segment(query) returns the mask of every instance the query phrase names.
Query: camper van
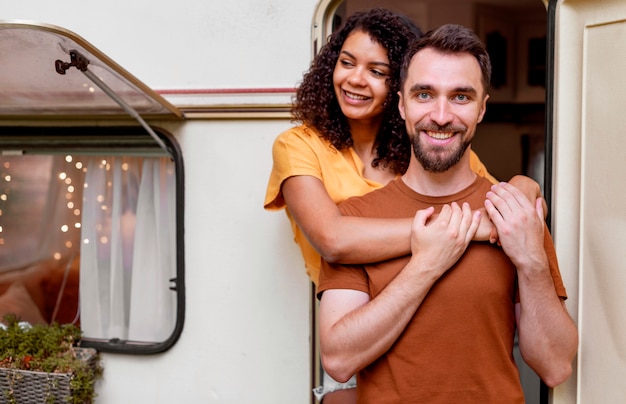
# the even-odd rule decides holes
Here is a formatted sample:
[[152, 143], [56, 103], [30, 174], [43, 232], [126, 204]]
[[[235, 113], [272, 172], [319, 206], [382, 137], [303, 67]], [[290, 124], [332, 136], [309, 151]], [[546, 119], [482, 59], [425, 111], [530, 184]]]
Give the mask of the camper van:
[[98, 404], [149, 403], [314, 404], [311, 390], [319, 381], [314, 292], [284, 213], [263, 211], [263, 199], [272, 162], [271, 149], [274, 137], [291, 126], [290, 103], [298, 82], [329, 34], [352, 12], [380, 5], [404, 13], [424, 31], [448, 22], [471, 26], [487, 43], [494, 63], [494, 86], [484, 123], [479, 126], [474, 147], [491, 172], [503, 181], [520, 172], [539, 181], [550, 207], [548, 217], [568, 295], [567, 308], [579, 326], [580, 344], [572, 377], [550, 391], [518, 360], [528, 403], [618, 403], [626, 401], [626, 272], [623, 267], [626, 238], [624, 144], [626, 92], [626, 3], [622, 0], [334, 0], [124, 1], [94, 2], [28, 0], [3, 2], [0, 23], [0, 312], [8, 307], [30, 322], [80, 324], [85, 345], [100, 351], [105, 374], [96, 387]]

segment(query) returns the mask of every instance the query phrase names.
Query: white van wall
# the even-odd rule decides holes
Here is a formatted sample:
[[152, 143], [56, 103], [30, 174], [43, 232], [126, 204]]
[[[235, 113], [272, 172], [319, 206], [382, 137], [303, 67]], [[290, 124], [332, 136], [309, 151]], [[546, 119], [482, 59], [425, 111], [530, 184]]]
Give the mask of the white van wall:
[[[288, 119], [246, 119], [234, 120], [151, 121], [151, 125], [175, 134], [184, 159], [185, 175], [185, 271], [186, 301], [185, 324], [180, 338], [171, 349], [156, 355], [102, 354], [104, 377], [96, 386], [98, 404], [136, 403], [141, 404], [197, 403], [260, 404], [295, 404], [311, 402], [310, 329], [310, 298], [311, 284], [284, 212], [265, 212], [262, 207], [267, 179], [272, 165], [271, 146], [276, 135], [293, 125]], [[96, 121], [88, 123], [98, 126], [114, 126], [128, 122]], [[59, 125], [59, 121], [37, 122], [38, 126]], [[83, 121], [67, 121], [68, 125], [85, 125]], [[0, 123], [12, 126], [21, 122], [12, 120]]]
[[[295, 404], [310, 402], [310, 284], [283, 212], [264, 212], [262, 205], [271, 164], [271, 145], [276, 135], [292, 125], [289, 119], [203, 119], [198, 117], [181, 122], [149, 122], [171, 132], [181, 146], [185, 170], [185, 264], [186, 302], [185, 325], [180, 339], [171, 349], [161, 354], [146, 356], [103, 354], [104, 378], [97, 388], [99, 404], [133, 403], [275, 403]], [[174, 93], [195, 92], [194, 101], [198, 105], [215, 103], [215, 96], [206, 96], [204, 89], [242, 88], [244, 94], [237, 99], [243, 104], [255, 102], [252, 89], [293, 88], [309, 65], [311, 57], [311, 22], [316, 2], [312, 0], [246, 0], [212, 1], [180, 0], [175, 2], [111, 0], [104, 4], [73, 0], [56, 3], [43, 0], [3, 3], [2, 18], [31, 20], [60, 26], [82, 37], [154, 90], [166, 92], [177, 107]], [[107, 121], [86, 124], [109, 125]], [[1, 124], [23, 124], [14, 121]]]
[[168, 352], [153, 356], [104, 355], [105, 378], [98, 389], [98, 403], [308, 403], [310, 399], [309, 336], [309, 297], [310, 285], [284, 213], [263, 211], [262, 206], [267, 174], [271, 167], [271, 144], [277, 132], [288, 127], [289, 121], [189, 121], [176, 129], [171, 123], [156, 124], [178, 134], [177, 138], [182, 148], [186, 166], [185, 243], [187, 309], [184, 329], [180, 339]]
[[43, 0], [3, 1], [1, 19], [24, 19], [57, 25], [78, 34], [153, 89], [196, 89], [293, 87], [308, 67], [311, 57], [311, 26], [316, 0], [239, 0], [217, 1], [178, 0], [174, 2], [161, 0], [112, 0], [102, 3], [79, 0], [68, 0], [58, 3]]

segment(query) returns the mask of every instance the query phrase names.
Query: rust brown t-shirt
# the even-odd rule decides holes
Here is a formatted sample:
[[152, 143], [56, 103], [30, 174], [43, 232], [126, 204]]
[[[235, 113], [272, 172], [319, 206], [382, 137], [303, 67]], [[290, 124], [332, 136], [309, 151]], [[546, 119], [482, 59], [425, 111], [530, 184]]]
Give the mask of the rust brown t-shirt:
[[[407, 327], [387, 353], [358, 373], [357, 378], [358, 403], [389, 403], [524, 403], [524, 398], [513, 356], [514, 337], [516, 326], [514, 306], [519, 299], [516, 287], [516, 269], [501, 248], [485, 242], [472, 242], [460, 260], [435, 283]], [[399, 178], [383, 188], [360, 197], [351, 198], [340, 205], [343, 215], [396, 218], [413, 217], [417, 210], [434, 206], [437, 213], [444, 204], [468, 202], [473, 210], [483, 207], [485, 196], [492, 184], [479, 176], [471, 186], [456, 194], [445, 197], [431, 197], [418, 194], [411, 189]], [[406, 256], [382, 262], [365, 265], [331, 265], [323, 262], [318, 291], [318, 295], [329, 289], [353, 289], [368, 293], [373, 300], [406, 264], [410, 256]], [[557, 294], [566, 299], [566, 292], [561, 279], [551, 238], [546, 229], [545, 245]]]

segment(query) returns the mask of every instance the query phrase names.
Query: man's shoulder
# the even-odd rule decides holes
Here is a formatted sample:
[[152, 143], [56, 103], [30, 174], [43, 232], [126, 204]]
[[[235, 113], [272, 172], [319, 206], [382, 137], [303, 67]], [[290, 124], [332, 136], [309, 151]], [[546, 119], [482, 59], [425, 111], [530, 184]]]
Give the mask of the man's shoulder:
[[369, 192], [363, 195], [351, 197], [340, 203], [339, 206], [340, 211], [345, 215], [370, 217], [379, 216], [378, 212], [387, 202], [394, 199], [398, 191], [397, 181], [400, 180], [397, 178], [381, 188]]
[[477, 191], [489, 190], [494, 185], [488, 178], [478, 175], [476, 180], [474, 184], [477, 188]]
[[450, 203], [454, 201], [459, 202], [468, 202], [473, 209], [476, 209], [483, 206], [486, 194], [489, 192], [492, 186], [492, 182], [484, 177], [476, 176], [473, 182], [466, 188], [450, 196], [446, 197], [445, 203]]

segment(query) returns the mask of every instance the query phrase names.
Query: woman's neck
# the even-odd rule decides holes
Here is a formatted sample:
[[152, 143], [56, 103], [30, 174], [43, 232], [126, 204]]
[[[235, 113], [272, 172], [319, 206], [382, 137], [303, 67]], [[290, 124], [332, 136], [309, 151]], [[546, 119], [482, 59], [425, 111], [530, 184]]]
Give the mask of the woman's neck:
[[372, 167], [373, 160], [377, 157], [376, 148], [376, 142], [378, 133], [380, 126], [380, 122], [368, 121], [366, 122], [361, 120], [350, 122], [350, 126], [353, 142], [352, 148], [362, 161], [363, 165], [363, 177], [381, 184], [386, 184], [394, 178], [395, 174], [387, 168], [384, 168], [380, 165], [376, 167]]
[[381, 124], [379, 120], [350, 120], [350, 129], [353, 142], [353, 147], [365, 164], [367, 159], [370, 164], [376, 154], [375, 147], [378, 133]]

